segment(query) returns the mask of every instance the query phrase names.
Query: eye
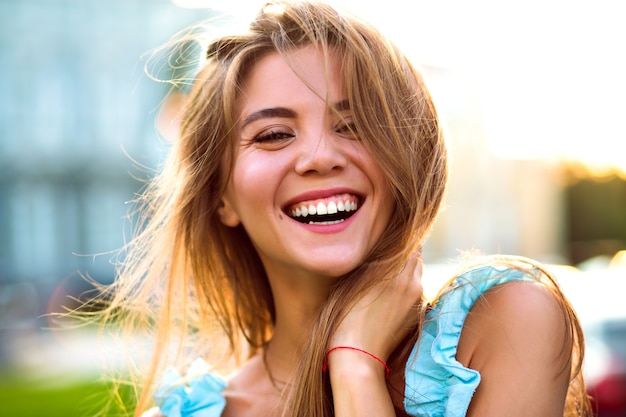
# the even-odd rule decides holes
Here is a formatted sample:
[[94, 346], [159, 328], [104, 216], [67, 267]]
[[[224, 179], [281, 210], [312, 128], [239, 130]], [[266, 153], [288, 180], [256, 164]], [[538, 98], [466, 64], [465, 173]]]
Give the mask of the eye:
[[349, 138], [358, 139], [358, 134], [357, 130], [356, 125], [351, 119], [344, 119], [338, 123], [335, 127], [335, 132], [340, 135], [344, 137]]
[[291, 139], [295, 137], [295, 133], [291, 130], [281, 127], [276, 127], [267, 129], [254, 136], [253, 142], [260, 144], [265, 144], [269, 145], [285, 141]]

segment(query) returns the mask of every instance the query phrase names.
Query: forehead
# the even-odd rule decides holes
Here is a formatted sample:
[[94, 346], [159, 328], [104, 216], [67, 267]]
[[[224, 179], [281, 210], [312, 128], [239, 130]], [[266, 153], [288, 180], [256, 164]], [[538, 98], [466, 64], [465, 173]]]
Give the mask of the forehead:
[[253, 64], [244, 78], [241, 86], [237, 107], [239, 111], [244, 111], [246, 107], [271, 104], [278, 101], [283, 102], [287, 101], [302, 102], [306, 97], [316, 96], [323, 102], [333, 103], [345, 98], [345, 92], [341, 70], [341, 62], [336, 52], [332, 50], [325, 51], [315, 46], [310, 45], [284, 53], [269, 52]]

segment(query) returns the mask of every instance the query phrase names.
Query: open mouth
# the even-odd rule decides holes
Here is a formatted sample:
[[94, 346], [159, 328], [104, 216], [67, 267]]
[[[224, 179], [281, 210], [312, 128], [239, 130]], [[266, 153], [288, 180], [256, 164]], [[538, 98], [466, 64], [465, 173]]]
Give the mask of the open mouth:
[[357, 196], [349, 194], [342, 194], [342, 195], [324, 199], [296, 203], [286, 208], [285, 211], [289, 217], [299, 222], [307, 224], [334, 224], [342, 222], [354, 215], [360, 207], [362, 203], [361, 198]]

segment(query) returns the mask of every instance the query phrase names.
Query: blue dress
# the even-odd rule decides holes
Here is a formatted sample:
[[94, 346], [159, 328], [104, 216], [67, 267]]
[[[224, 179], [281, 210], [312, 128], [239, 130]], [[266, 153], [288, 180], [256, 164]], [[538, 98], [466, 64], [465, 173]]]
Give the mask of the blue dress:
[[[414, 347], [407, 362], [405, 374], [406, 383], [404, 404], [406, 412], [413, 416], [446, 417], [460, 417], [465, 416], [474, 393], [480, 382], [480, 374], [475, 370], [467, 368], [456, 360], [456, 352], [462, 328], [468, 313], [476, 301], [487, 291], [495, 286], [512, 281], [535, 281], [528, 273], [515, 269], [490, 266], [483, 266], [466, 272], [458, 276], [451, 287], [427, 315], [418, 343]], [[222, 392], [227, 385], [226, 381], [218, 374], [207, 372], [207, 365], [199, 358], [188, 370], [187, 374], [184, 378], [171, 368], [166, 371], [160, 385], [155, 394], [155, 399], [161, 413], [167, 417], [219, 417], [223, 411], [226, 402]]]

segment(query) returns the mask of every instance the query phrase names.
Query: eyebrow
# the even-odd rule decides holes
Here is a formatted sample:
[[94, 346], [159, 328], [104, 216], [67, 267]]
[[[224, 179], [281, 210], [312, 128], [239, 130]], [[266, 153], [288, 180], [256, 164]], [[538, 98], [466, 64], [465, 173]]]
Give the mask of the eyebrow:
[[298, 115], [292, 110], [287, 108], [281, 107], [277, 107], [273, 108], [268, 108], [262, 109], [252, 113], [245, 118], [242, 123], [241, 128], [242, 129], [249, 124], [258, 120], [266, 118], [294, 118]]
[[336, 105], [332, 106], [335, 110], [340, 112], [342, 111], [346, 111], [351, 109], [350, 103], [348, 99], [344, 99], [334, 104]]
[[[296, 118], [297, 116], [296, 112], [288, 108], [282, 107], [275, 107], [273, 108], [267, 108], [256, 111], [247, 116], [242, 122], [241, 129], [245, 128], [249, 124], [261, 119], [268, 118]], [[334, 104], [333, 109], [338, 112], [349, 110], [350, 106], [348, 99], [344, 99]]]

